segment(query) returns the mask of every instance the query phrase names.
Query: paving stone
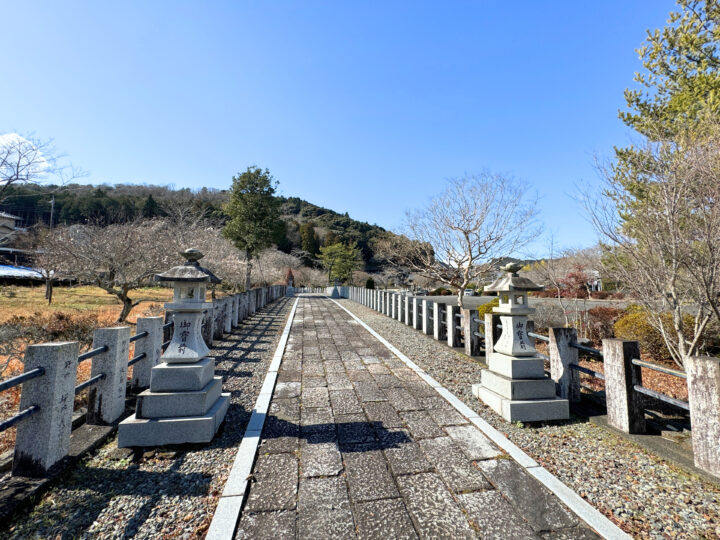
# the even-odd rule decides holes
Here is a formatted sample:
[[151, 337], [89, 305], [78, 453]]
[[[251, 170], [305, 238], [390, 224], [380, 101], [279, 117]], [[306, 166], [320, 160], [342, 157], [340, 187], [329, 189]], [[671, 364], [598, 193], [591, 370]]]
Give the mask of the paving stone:
[[453, 442], [451, 438], [447, 436], [433, 439], [426, 439], [417, 441], [429, 462], [434, 465], [437, 470], [454, 492], [461, 492], [488, 489], [492, 487], [482, 474]]
[[262, 453], [290, 453], [294, 452], [298, 449], [300, 430], [298, 423], [290, 422], [279, 419], [274, 416], [269, 416], [265, 422], [262, 434], [263, 438], [259, 452]]
[[[447, 402], [438, 395], [434, 388], [433, 388], [424, 381], [415, 382], [404, 382], [404, 387], [414, 396], [418, 398], [437, 398], [445, 402], [445, 405], [450, 406]], [[436, 405], [431, 407], [421, 401], [426, 408], [443, 408], [442, 406]]]
[[301, 388], [301, 383], [297, 382], [281, 382], [276, 384], [273, 396], [273, 400], [277, 399], [296, 398], [300, 396]]
[[368, 402], [363, 405], [369, 421], [381, 423], [383, 428], [389, 428], [404, 427], [403, 421], [393, 407], [387, 402]]
[[327, 378], [327, 383], [329, 390], [352, 390], [354, 386], [343, 370], [343, 373], [328, 373]]
[[298, 422], [300, 418], [300, 402], [298, 398], [286, 399], [279, 399], [273, 398], [268, 409], [268, 415], [273, 416], [286, 421]]
[[354, 512], [359, 538], [365, 540], [386, 540], [402, 539], [406, 540], [418, 538], [402, 499], [397, 498], [357, 503], [354, 506]]
[[303, 386], [301, 399], [303, 408], [307, 407], [310, 408], [314, 408], [329, 407], [329, 402], [328, 389], [325, 387], [312, 387], [310, 388]]
[[302, 382], [302, 386], [303, 390], [315, 388], [327, 387], [327, 382], [324, 376], [320, 377], [316, 376], [307, 376], [303, 375]]
[[301, 434], [322, 431], [335, 431], [335, 421], [332, 412], [329, 408], [307, 408], [303, 407], [301, 410]]
[[519, 510], [535, 531], [546, 531], [566, 528], [576, 525], [577, 521], [557, 500], [554, 496], [531, 477], [525, 473], [517, 463], [510, 459], [480, 461], [477, 465], [498, 490]]
[[302, 372], [299, 370], [283, 370], [278, 373], [278, 382], [300, 382], [302, 379]]
[[396, 475], [401, 475], [412, 474], [430, 471], [433, 467], [427, 459], [419, 445], [411, 439], [408, 431], [404, 429], [391, 429], [377, 434], [383, 451], [392, 471]]
[[393, 375], [373, 375], [375, 381], [381, 389], [389, 388], [393, 388], [402, 387], [402, 382]]
[[328, 442], [321, 437], [324, 434], [316, 434], [301, 442], [301, 459], [300, 463], [301, 471], [301, 475], [305, 478], [321, 476], [330, 476], [339, 474], [343, 469], [340, 451], [336, 441]]
[[419, 401], [404, 388], [386, 388], [382, 390], [391, 404], [397, 411], [405, 411], [420, 410], [423, 408]]
[[362, 369], [352, 370], [347, 370], [347, 375], [350, 380], [354, 382], [374, 382], [374, 378], [370, 372], [363, 368]]
[[333, 412], [335, 416], [345, 414], [358, 414], [363, 412], [363, 408], [353, 390], [340, 390], [336, 391], [330, 391], [329, 394]]
[[284, 510], [275, 512], [261, 512], [257, 513], [249, 512], [244, 512], [235, 536], [235, 540], [276, 540], [280, 538], [294, 538], [296, 534], [296, 516], [295, 511]]
[[384, 392], [380, 388], [374, 381], [368, 382], [362, 381], [353, 383], [357, 394], [360, 400], [364, 402], [371, 402], [386, 401], [387, 399]]
[[308, 362], [304, 361], [302, 369], [303, 371], [303, 377], [324, 377], [325, 373], [325, 369], [323, 364], [318, 357], [318, 361]]
[[431, 418], [440, 426], [462, 425], [469, 424], [468, 420], [454, 409], [428, 409], [427, 411]]
[[259, 455], [253, 471], [253, 480], [246, 505], [247, 511], [252, 512], [275, 510], [290, 510], [295, 508], [298, 482], [298, 467], [297, 458], [291, 454]]
[[397, 477], [399, 489], [408, 510], [410, 514], [424, 538], [432, 538], [475, 539], [475, 534], [463, 513], [438, 475], [433, 472]]
[[496, 457], [502, 453], [473, 425], [455, 426], [446, 427], [445, 430], [470, 460], [482, 460]]
[[445, 434], [439, 426], [438, 426], [426, 411], [407, 411], [398, 413], [407, 426], [414, 440], [429, 438], [443, 437]]
[[323, 538], [356, 538], [355, 529], [344, 478], [337, 476], [333, 477], [304, 479], [300, 484], [298, 500], [298, 538], [308, 539]]
[[351, 498], [354, 502], [389, 498], [399, 496], [392, 476], [389, 471], [387, 462], [381, 451], [377, 450], [375, 445], [345, 445], [341, 446], [347, 481]]
[[437, 394], [437, 392], [424, 382], [423, 383], [424, 386], [432, 390], [434, 394], [433, 396], [429, 396], [419, 397], [419, 401], [425, 409], [437, 409], [454, 410], [454, 407], [445, 399]]
[[525, 521], [520, 513], [507, 502], [499, 492], [491, 490], [458, 495], [461, 504], [466, 510], [468, 519], [477, 527], [483, 539], [492, 539], [503, 540], [507, 539], [520, 540], [534, 540], [538, 539], [530, 525]]
[[387, 367], [380, 363], [379, 359], [374, 359], [379, 363], [374, 363], [367, 366], [368, 371], [374, 376], [377, 375], [391, 375], [390, 371]]
[[334, 361], [326, 361], [324, 364], [325, 372], [329, 383], [329, 375], [332, 374], [342, 373], [344, 376], [345, 372], [345, 368], [342, 362], [333, 360]]
[[338, 441], [342, 444], [372, 442], [376, 440], [375, 431], [372, 424], [368, 422], [366, 416], [362, 414], [353, 414], [351, 415], [339, 415], [335, 417], [337, 427]]

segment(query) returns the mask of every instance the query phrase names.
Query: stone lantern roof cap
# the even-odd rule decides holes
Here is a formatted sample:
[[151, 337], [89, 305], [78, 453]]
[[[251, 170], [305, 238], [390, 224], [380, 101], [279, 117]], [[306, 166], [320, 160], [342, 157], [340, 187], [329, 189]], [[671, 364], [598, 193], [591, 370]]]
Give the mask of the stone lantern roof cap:
[[542, 290], [545, 288], [536, 284], [528, 278], [519, 276], [517, 272], [522, 268], [522, 265], [517, 263], [511, 263], [501, 267], [507, 274], [499, 278], [489, 286], [484, 287], [484, 291], [497, 293], [501, 292], [522, 291], [537, 291]]
[[155, 281], [162, 281], [191, 282], [204, 282], [219, 283], [222, 281], [217, 277], [208, 269], [201, 267], [198, 261], [204, 256], [199, 250], [193, 249], [187, 249], [179, 254], [187, 261], [182, 265], [176, 266], [163, 273], [155, 275]]

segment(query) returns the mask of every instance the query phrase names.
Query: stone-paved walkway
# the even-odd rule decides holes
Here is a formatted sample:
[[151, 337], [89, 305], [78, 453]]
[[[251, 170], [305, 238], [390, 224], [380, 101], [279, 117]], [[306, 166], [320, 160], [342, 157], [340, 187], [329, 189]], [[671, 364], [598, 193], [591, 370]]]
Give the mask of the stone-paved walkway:
[[595, 534], [507, 455], [500, 452], [483, 434], [393, 354], [332, 301], [317, 297], [300, 298], [253, 472], [253, 481], [237, 528], [237, 538], [516, 538], [596, 538]]

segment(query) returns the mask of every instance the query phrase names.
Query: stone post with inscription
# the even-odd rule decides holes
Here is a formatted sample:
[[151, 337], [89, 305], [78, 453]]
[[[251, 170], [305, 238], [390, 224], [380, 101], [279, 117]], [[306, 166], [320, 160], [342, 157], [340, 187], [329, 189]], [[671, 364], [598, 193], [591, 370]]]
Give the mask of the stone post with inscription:
[[543, 290], [527, 278], [519, 276], [517, 272], [523, 267], [519, 264], [511, 263], [502, 268], [507, 274], [483, 290], [500, 295], [500, 304], [492, 313], [499, 315], [502, 331], [492, 350], [487, 351], [489, 369], [481, 370], [481, 384], [472, 385], [473, 394], [493, 409], [507, 421], [533, 422], [569, 418], [569, 400], [556, 398], [555, 384], [553, 380], [545, 376], [543, 358], [538, 356], [533, 342], [527, 334], [528, 316], [535, 311], [528, 304], [527, 292]]
[[198, 264], [203, 254], [193, 248], [181, 253], [187, 262], [155, 277], [157, 281], [170, 282], [174, 288], [174, 300], [164, 306], [174, 312], [173, 337], [161, 358], [162, 362], [151, 369], [150, 388], [137, 396], [136, 413], [119, 424], [118, 447], [148, 447], [188, 443], [203, 443], [211, 441], [224, 418], [230, 402], [230, 393], [222, 393], [222, 378], [214, 376], [215, 360], [207, 357], [209, 350], [201, 334], [201, 323], [204, 310], [211, 306], [206, 300], [206, 287], [208, 282], [219, 283], [219, 279]]

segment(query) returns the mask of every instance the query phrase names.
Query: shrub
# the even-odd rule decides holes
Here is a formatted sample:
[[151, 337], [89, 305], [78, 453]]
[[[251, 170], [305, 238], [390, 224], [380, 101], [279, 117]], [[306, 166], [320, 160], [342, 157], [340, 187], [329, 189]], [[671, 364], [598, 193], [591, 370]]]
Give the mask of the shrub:
[[588, 310], [589, 337], [593, 340], [599, 340], [614, 337], [614, 323], [624, 314], [623, 310], [611, 307], [596, 307]]
[[496, 298], [491, 301], [479, 306], [477, 310], [481, 321], [484, 321], [485, 314], [492, 312], [493, 309], [499, 306], [499, 298]]
[[368, 277], [366, 281], [365, 288], [368, 289], [374, 290], [375, 288], [375, 284], [374, 280], [370, 277]]
[[452, 292], [448, 289], [441, 287], [439, 287], [431, 291], [431, 296], [447, 296], [452, 294]]
[[606, 291], [593, 291], [591, 294], [591, 298], [600, 300], [609, 298], [612, 294]]

